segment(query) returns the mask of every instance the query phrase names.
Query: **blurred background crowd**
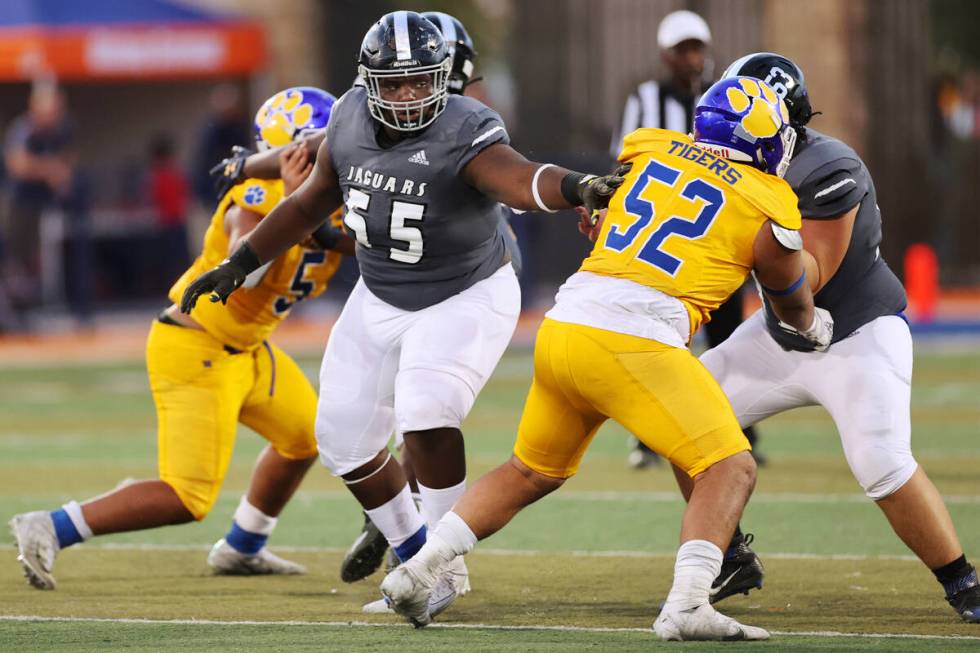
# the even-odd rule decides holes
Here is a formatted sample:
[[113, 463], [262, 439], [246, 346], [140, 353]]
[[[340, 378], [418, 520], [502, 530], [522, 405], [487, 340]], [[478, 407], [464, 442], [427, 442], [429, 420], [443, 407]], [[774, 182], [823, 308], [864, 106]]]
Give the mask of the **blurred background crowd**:
[[[375, 19], [392, 9], [441, 10], [455, 15], [469, 28], [478, 52], [476, 75], [483, 78], [487, 102], [504, 116], [516, 148], [535, 159], [597, 171], [611, 166], [610, 146], [622, 128], [628, 99], [644, 80], [677, 78], [678, 53], [657, 43], [661, 18], [681, 8], [694, 11], [709, 25], [697, 82], [678, 91], [681, 100], [716, 79], [731, 60], [752, 51], [771, 50], [792, 57], [805, 71], [814, 108], [822, 113], [810, 125], [847, 141], [866, 160], [876, 182], [884, 223], [883, 255], [902, 276], [909, 251], [937, 260], [935, 275], [943, 289], [980, 288], [980, 38], [980, 3], [964, 0], [426, 0], [410, 6], [391, 0], [7, 0], [0, 3], [0, 130], [3, 134], [0, 179], [0, 332], [13, 333], [49, 328], [86, 328], [114, 312], [163, 307], [167, 289], [197, 253], [202, 231], [217, 201], [207, 171], [235, 145], [253, 145], [251, 121], [257, 106], [274, 92], [291, 85], [315, 85], [340, 96], [353, 80], [360, 38]], [[525, 307], [546, 303], [589, 246], [575, 231], [573, 216], [526, 214], [513, 221], [524, 253]], [[340, 302], [357, 272], [350, 261], [344, 279], [328, 294]]]

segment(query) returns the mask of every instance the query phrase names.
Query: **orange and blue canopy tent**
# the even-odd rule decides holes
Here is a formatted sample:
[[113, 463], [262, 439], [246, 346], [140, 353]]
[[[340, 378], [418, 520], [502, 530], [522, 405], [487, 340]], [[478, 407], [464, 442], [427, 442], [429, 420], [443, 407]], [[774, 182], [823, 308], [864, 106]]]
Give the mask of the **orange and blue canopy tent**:
[[0, 82], [29, 81], [40, 71], [53, 74], [63, 81], [99, 81], [137, 79], [179, 79], [242, 76], [258, 71], [265, 65], [267, 54], [262, 26], [256, 22], [229, 15], [209, 12], [162, 0], [0, 0]]

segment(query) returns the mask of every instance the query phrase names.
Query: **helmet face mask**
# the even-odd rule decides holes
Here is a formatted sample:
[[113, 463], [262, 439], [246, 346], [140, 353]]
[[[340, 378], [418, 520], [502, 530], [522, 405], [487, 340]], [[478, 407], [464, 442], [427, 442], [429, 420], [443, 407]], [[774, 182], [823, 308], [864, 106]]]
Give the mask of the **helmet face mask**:
[[735, 77], [720, 80], [706, 91], [695, 109], [693, 138], [696, 145], [713, 153], [720, 157], [749, 164], [770, 174], [782, 177], [788, 168], [797, 141], [797, 132], [791, 126], [786, 105], [766, 83], [751, 77]]
[[335, 100], [333, 95], [316, 87], [292, 87], [277, 93], [263, 103], [257, 112], [253, 124], [257, 150], [264, 151], [294, 142], [311, 133], [326, 128]]
[[[363, 65], [359, 66], [359, 74], [364, 79], [368, 96], [368, 106], [372, 117], [394, 130], [408, 132], [420, 130], [430, 125], [438, 116], [446, 106], [448, 95], [448, 77], [452, 61], [447, 58], [443, 63], [433, 66], [416, 67], [402, 70], [382, 71], [373, 71]], [[389, 99], [400, 94], [401, 87], [407, 84], [414, 89], [413, 95], [420, 95], [424, 93], [424, 97], [408, 100]]]
[[453, 61], [445, 42], [438, 28], [420, 14], [408, 11], [398, 11], [383, 16], [366, 34], [361, 46], [358, 70], [367, 91], [367, 104], [372, 117], [391, 129], [401, 132], [412, 132], [420, 130], [432, 124], [445, 108], [448, 98], [448, 83]]

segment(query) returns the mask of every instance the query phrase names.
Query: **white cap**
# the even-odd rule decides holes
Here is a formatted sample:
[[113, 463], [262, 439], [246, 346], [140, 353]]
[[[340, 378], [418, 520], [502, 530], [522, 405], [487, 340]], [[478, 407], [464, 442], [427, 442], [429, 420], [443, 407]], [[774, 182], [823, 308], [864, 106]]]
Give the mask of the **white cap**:
[[695, 13], [687, 10], [680, 10], [671, 13], [664, 17], [658, 28], [657, 39], [659, 47], [666, 50], [671, 48], [686, 40], [694, 39], [709, 45], [711, 41], [711, 35], [709, 27], [702, 17]]

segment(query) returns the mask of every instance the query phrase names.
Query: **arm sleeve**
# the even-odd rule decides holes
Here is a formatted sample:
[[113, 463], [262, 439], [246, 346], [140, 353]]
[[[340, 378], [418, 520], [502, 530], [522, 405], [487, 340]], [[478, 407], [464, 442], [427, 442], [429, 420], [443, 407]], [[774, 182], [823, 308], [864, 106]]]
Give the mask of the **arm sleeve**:
[[457, 174], [477, 155], [489, 146], [497, 144], [510, 144], [510, 139], [502, 119], [496, 112], [488, 108], [484, 107], [467, 117], [459, 131], [454, 149], [456, 160], [455, 170]]
[[820, 166], [804, 178], [796, 189], [799, 200], [798, 205], [803, 216], [810, 219], [822, 219], [833, 218], [845, 213], [861, 202], [870, 190], [870, 182], [867, 170], [859, 160], [852, 158], [840, 158]]

